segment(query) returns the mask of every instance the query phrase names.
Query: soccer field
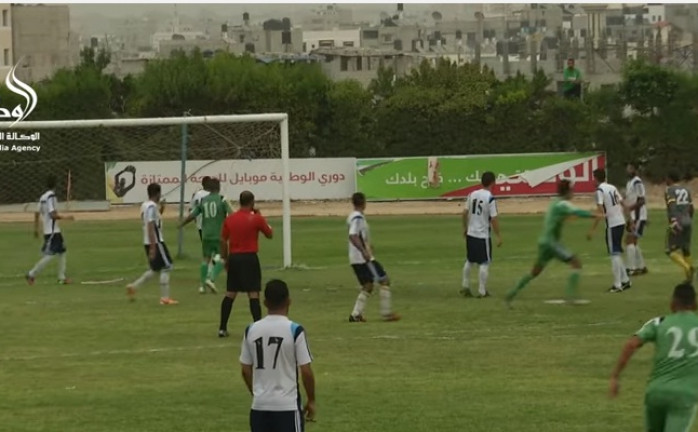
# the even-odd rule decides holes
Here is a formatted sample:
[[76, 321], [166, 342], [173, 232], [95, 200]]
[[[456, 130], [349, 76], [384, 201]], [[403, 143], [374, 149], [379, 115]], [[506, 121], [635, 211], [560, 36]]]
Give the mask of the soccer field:
[[[627, 367], [619, 400], [607, 400], [608, 376], [626, 338], [652, 317], [666, 313], [673, 285], [681, 279], [679, 270], [665, 257], [663, 215], [655, 212], [642, 245], [651, 274], [635, 279], [632, 290], [619, 294], [606, 294], [612, 280], [601, 229], [592, 243], [584, 239], [591, 222], [578, 219], [568, 224], [563, 240], [583, 258], [582, 297], [593, 301], [589, 306], [572, 307], [544, 304], [543, 300], [561, 298], [569, 271], [563, 264], [553, 264], [517, 298], [512, 311], [504, 308], [501, 297], [531, 266], [542, 216], [502, 216], [503, 247], [495, 250], [489, 286], [496, 297], [482, 300], [461, 298], [458, 293], [464, 252], [459, 216], [371, 216], [368, 208], [376, 255], [394, 280], [393, 304], [404, 320], [392, 323], [379, 322], [377, 294], [368, 301], [365, 324], [347, 322], [358, 288], [347, 260], [346, 228], [343, 218], [294, 218], [294, 261], [309, 269], [281, 271], [281, 219], [270, 220], [278, 234], [273, 241], [261, 241], [264, 278], [280, 277], [289, 283], [292, 298], [291, 317], [305, 326], [313, 354], [317, 385], [318, 420], [305, 429], [311, 432], [407, 432], [411, 431], [554, 432], [626, 432], [643, 430], [643, 391], [654, 348], [646, 346]], [[62, 224], [68, 250], [68, 272], [77, 284], [67, 287], [55, 284], [55, 262], [40, 275], [35, 286], [27, 286], [22, 276], [39, 257], [40, 242], [32, 238], [30, 224], [0, 224], [0, 335], [0, 431], [114, 432], [245, 431], [251, 399], [241, 379], [238, 358], [242, 331], [250, 319], [247, 298], [238, 296], [231, 319], [229, 340], [216, 337], [221, 295], [198, 295], [199, 240], [193, 227], [186, 232], [187, 258], [176, 260], [172, 280], [173, 297], [181, 302], [175, 307], [161, 307], [156, 279], [143, 287], [136, 303], [127, 302], [123, 286], [146, 268], [139, 220], [111, 222], [76, 221]], [[174, 221], [165, 221], [166, 239], [174, 250], [177, 236]], [[125, 282], [108, 285], [81, 285], [81, 281], [123, 278]], [[224, 274], [217, 285], [224, 288]]]

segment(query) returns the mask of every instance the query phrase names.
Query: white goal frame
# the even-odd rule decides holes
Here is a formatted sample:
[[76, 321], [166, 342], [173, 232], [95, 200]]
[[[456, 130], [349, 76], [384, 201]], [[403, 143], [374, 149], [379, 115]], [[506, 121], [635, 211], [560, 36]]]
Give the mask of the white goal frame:
[[[284, 113], [269, 113], [261, 114], [225, 115], [146, 118], [122, 119], [100, 119], [53, 121], [38, 121], [0, 122], [0, 130], [27, 130], [56, 129], [114, 127], [180, 126], [203, 124], [258, 123], [270, 122], [279, 124], [282, 167], [282, 219], [283, 241], [283, 267], [287, 268], [292, 266], [290, 183], [290, 154], [289, 147], [288, 114]], [[182, 176], [180, 190], [180, 217], [183, 216], [184, 202], [184, 185], [187, 179], [186, 172], [186, 158], [184, 153], [181, 158], [182, 166]], [[182, 228], [179, 232], [181, 246]], [[186, 149], [184, 141], [182, 147]]]

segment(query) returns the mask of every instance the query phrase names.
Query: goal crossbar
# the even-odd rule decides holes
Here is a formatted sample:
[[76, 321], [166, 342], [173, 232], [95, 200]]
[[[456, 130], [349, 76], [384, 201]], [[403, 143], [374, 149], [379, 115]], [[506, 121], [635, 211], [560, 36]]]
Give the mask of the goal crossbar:
[[[0, 130], [30, 130], [51, 129], [128, 127], [141, 126], [181, 126], [185, 133], [187, 125], [275, 122], [279, 124], [282, 168], [282, 209], [283, 253], [283, 266], [287, 268], [292, 266], [290, 187], [290, 163], [288, 113], [266, 113], [258, 114], [222, 115], [122, 119], [98, 119], [51, 121], [38, 121], [0, 122]], [[186, 183], [186, 139], [182, 139], [182, 173], [181, 184]], [[181, 185], [179, 213], [181, 218], [184, 214], [184, 187]], [[182, 243], [182, 229], [180, 229], [179, 238], [180, 250]]]

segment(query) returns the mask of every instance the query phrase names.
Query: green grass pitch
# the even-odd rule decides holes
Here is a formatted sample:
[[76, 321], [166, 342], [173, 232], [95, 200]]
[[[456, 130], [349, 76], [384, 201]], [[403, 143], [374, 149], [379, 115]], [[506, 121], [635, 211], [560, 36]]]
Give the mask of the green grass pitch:
[[[294, 261], [311, 269], [280, 271], [282, 240], [261, 241], [264, 278], [283, 277], [292, 289], [291, 318], [305, 325], [313, 354], [317, 385], [318, 421], [306, 427], [310, 432], [407, 432], [430, 431], [511, 432], [642, 431], [643, 393], [653, 348], [645, 347], [628, 367], [619, 400], [607, 400], [607, 380], [624, 340], [649, 319], [667, 311], [672, 286], [681, 279], [680, 272], [663, 254], [664, 216], [656, 212], [642, 245], [651, 274], [634, 280], [633, 290], [620, 294], [605, 294], [612, 280], [601, 229], [592, 243], [585, 240], [590, 221], [575, 220], [566, 226], [565, 243], [583, 258], [582, 297], [593, 301], [589, 306], [572, 307], [543, 304], [546, 299], [561, 298], [569, 269], [554, 263], [520, 295], [512, 311], [503, 308], [502, 296], [532, 264], [542, 216], [505, 216], [501, 219], [504, 241], [491, 268], [490, 288], [496, 297], [479, 301], [458, 296], [464, 251], [459, 216], [370, 217], [376, 255], [394, 279], [394, 307], [404, 318], [398, 323], [379, 322], [377, 295], [368, 302], [365, 325], [346, 322], [357, 293], [357, 284], [347, 262], [346, 230], [343, 218], [299, 218], [294, 220]], [[78, 221], [62, 223], [69, 252], [68, 273], [78, 282], [70, 287], [55, 284], [55, 264], [50, 265], [31, 288], [24, 283], [23, 274], [39, 256], [40, 243], [32, 238], [30, 224], [0, 224], [0, 430], [11, 432], [38, 431], [143, 432], [246, 431], [250, 400], [241, 379], [238, 360], [241, 335], [250, 318], [246, 297], [237, 299], [230, 324], [231, 338], [222, 340], [216, 337], [220, 296], [197, 294], [199, 240], [193, 227], [186, 232], [187, 257], [176, 261], [172, 279], [173, 296], [181, 302], [177, 307], [160, 307], [156, 280], [143, 287], [136, 303], [127, 302], [123, 285], [146, 269], [139, 221], [99, 222]], [[175, 222], [166, 221], [166, 236], [171, 249], [176, 249]], [[109, 285], [80, 285], [80, 281], [122, 278], [124, 283]], [[280, 219], [271, 221], [280, 235]]]

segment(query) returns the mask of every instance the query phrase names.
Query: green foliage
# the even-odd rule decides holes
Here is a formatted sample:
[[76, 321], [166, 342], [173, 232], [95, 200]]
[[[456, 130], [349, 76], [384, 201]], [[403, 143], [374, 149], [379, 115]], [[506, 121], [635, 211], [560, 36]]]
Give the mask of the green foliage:
[[[323, 157], [344, 156], [368, 157], [598, 150], [607, 152], [611, 180], [621, 180], [626, 160], [644, 161], [648, 176], [660, 180], [670, 166], [688, 174], [698, 173], [698, 78], [641, 61], [631, 62], [623, 72], [623, 82], [618, 86], [587, 92], [583, 101], [562, 100], [549, 90], [551, 79], [539, 70], [531, 78], [518, 74], [500, 82], [489, 69], [440, 59], [433, 62], [425, 61], [405, 75], [398, 78], [391, 68], [379, 67], [376, 79], [366, 88], [356, 81], [331, 82], [318, 64], [261, 63], [249, 55], [236, 56], [223, 52], [208, 60], [198, 51], [188, 54], [178, 51], [169, 58], [151, 61], [142, 74], [121, 79], [103, 72], [111, 59], [109, 51], [86, 48], [81, 51], [81, 64], [73, 70], [60, 70], [50, 79], [33, 84], [40, 101], [30, 120], [54, 120], [122, 117], [151, 117], [278, 112], [288, 113], [292, 157], [306, 157], [311, 146]], [[83, 154], [69, 158], [75, 169], [99, 175], [104, 160], [130, 157], [141, 145], [156, 150], [159, 159], [179, 159], [178, 129], [148, 135], [144, 142], [134, 143], [117, 132], [94, 131], [89, 149], [81, 148]], [[0, 159], [0, 181], [7, 185], [0, 198], [4, 202], [22, 199], [13, 195], [10, 179], [18, 177], [20, 166]], [[69, 153], [73, 144], [56, 132], [51, 138], [53, 152], [47, 156], [57, 161]], [[11, 108], [25, 102], [2, 85], [0, 93], [1, 106]], [[103, 185], [74, 185], [84, 199], [101, 197]], [[76, 160], [89, 154], [92, 159], [81, 167]], [[191, 153], [189, 157], [203, 157], [207, 155]]]

